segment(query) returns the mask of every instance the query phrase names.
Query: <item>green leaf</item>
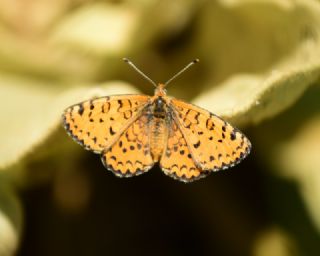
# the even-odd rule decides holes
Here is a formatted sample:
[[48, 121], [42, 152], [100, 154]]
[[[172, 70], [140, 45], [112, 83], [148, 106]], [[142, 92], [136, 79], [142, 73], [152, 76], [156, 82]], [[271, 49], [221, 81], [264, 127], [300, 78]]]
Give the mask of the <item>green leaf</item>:
[[203, 91], [193, 102], [202, 106], [232, 121], [242, 125], [260, 122], [277, 114], [289, 107], [302, 95], [305, 90], [319, 78], [320, 70], [320, 48], [319, 33], [320, 21], [319, 17], [320, 9], [319, 3], [312, 1], [296, 1], [292, 4], [285, 5], [272, 1], [220, 1], [226, 5], [211, 4], [205, 11], [201, 21], [210, 24], [222, 23], [223, 25], [210, 30], [199, 29], [196, 48], [206, 52], [202, 55], [209, 55], [208, 65], [211, 72], [206, 83], [207, 90]]
[[195, 6], [199, 5], [198, 1], [190, 0], [178, 0], [174, 2], [167, 0], [155, 1], [124, 1], [118, 4], [101, 2], [84, 5], [62, 18], [55, 26], [50, 37], [50, 41], [57, 45], [65, 47], [69, 50], [88, 53], [97, 56], [118, 57], [122, 57], [135, 50], [141, 49], [145, 51], [145, 47], [153, 40], [163, 33], [175, 32], [183, 27], [190, 18]]
[[251, 75], [237, 75], [228, 80], [217, 88], [197, 97], [193, 102], [239, 125], [245, 125], [249, 123], [258, 123], [279, 113], [292, 105], [296, 100], [300, 98], [304, 91], [318, 79], [320, 72], [319, 66], [312, 66], [297, 71], [275, 72], [264, 77]]
[[123, 54], [132, 44], [133, 33], [134, 33], [137, 27], [138, 19], [138, 14], [134, 8], [126, 7], [117, 5], [98, 3], [99, 4], [89, 5], [79, 9], [75, 12], [64, 19], [57, 26], [53, 36], [53, 41], [65, 44], [88, 51], [88, 50], [99, 55], [119, 55], [119, 53]]

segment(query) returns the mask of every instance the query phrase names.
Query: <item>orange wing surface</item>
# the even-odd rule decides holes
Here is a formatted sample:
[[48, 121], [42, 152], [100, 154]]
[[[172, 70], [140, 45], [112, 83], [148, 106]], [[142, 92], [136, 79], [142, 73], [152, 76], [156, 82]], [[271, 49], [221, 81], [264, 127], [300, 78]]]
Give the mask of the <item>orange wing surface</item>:
[[172, 99], [171, 103], [174, 110], [174, 118], [185, 140], [195, 165], [202, 171], [217, 171], [222, 169], [226, 169], [233, 166], [238, 163], [249, 154], [251, 147], [251, 143], [239, 130], [217, 116], [201, 108], [176, 99]]
[[206, 176], [208, 172], [202, 170], [197, 167], [193, 159], [185, 138], [184, 137], [176, 122], [172, 122], [171, 126], [169, 129], [167, 144], [160, 161], [160, 166], [164, 172], [166, 174], [174, 178], [184, 182], [190, 182]]
[[117, 96], [103, 97], [83, 102], [72, 106], [66, 109], [63, 115], [64, 126], [70, 136], [77, 142], [88, 150], [94, 151], [96, 153], [100, 153], [111, 146], [121, 135], [141, 114], [142, 109], [147, 103], [150, 97], [142, 95], [121, 95]]
[[150, 129], [147, 115], [141, 115], [138, 119], [131, 124], [128, 128], [120, 137], [110, 148], [105, 150], [102, 155], [102, 159], [104, 166], [118, 176], [123, 177], [129, 177], [141, 174], [149, 170], [154, 164], [153, 160], [151, 156], [149, 138]]

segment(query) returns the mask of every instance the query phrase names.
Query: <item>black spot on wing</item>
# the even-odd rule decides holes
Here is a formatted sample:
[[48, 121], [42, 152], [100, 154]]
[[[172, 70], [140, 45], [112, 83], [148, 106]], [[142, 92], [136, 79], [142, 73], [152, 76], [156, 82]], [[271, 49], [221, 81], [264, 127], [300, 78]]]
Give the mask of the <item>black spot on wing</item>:
[[200, 145], [201, 144], [200, 140], [195, 144], [193, 144], [194, 148], [198, 148]]
[[233, 140], [237, 139], [236, 138], [236, 134], [234, 130], [233, 130], [230, 135], [230, 139]]
[[94, 105], [92, 101], [90, 101], [89, 105], [90, 103], [90, 110], [93, 110], [94, 109]]
[[197, 124], [199, 124], [199, 119], [200, 113], [198, 111], [195, 116], [195, 120], [197, 121]]
[[117, 110], [118, 111], [123, 107], [123, 103], [122, 100], [118, 100], [117, 103], [118, 101], [119, 106]]
[[78, 113], [81, 117], [84, 111], [84, 109], [83, 104], [79, 104], [79, 106]]
[[113, 131], [112, 127], [110, 127], [109, 130], [110, 134], [113, 135], [117, 132], [115, 132]]

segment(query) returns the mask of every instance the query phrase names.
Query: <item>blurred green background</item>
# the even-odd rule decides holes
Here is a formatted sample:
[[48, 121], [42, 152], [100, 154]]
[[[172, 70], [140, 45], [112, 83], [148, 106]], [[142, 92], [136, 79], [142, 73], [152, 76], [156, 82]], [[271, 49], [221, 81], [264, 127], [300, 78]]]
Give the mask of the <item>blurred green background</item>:
[[[220, 255], [286, 256], [291, 255], [320, 255], [320, 89], [319, 85], [320, 65], [320, 1], [312, 0], [112, 0], [108, 1], [80, 0], [0, 0], [0, 256], [15, 255]], [[128, 57], [156, 82], [164, 82], [191, 60], [199, 58], [201, 62], [173, 82], [168, 89], [170, 95], [199, 105], [223, 117], [243, 130], [253, 143], [253, 150], [247, 159], [233, 169], [212, 174], [205, 179], [189, 184], [183, 184], [166, 176], [157, 168], [144, 175], [129, 179], [117, 179], [103, 167], [98, 156], [82, 149], [68, 137], [61, 125], [61, 112], [70, 105], [94, 96], [130, 93], [153, 94], [153, 87], [123, 62], [121, 57]]]

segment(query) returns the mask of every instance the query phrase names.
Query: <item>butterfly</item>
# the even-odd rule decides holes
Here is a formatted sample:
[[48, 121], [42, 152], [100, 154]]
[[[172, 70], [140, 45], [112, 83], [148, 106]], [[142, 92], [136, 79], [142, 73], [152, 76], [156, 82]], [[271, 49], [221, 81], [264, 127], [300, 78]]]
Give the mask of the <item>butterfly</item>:
[[155, 92], [153, 96], [141, 95], [118, 95], [102, 97], [89, 100], [68, 107], [63, 114], [63, 123], [67, 132], [72, 138], [86, 149], [99, 154], [105, 167], [119, 177], [130, 177], [142, 174], [148, 171], [157, 163], [165, 174], [183, 182], [190, 182], [204, 177], [212, 172], [229, 168], [237, 164], [247, 156], [251, 149], [251, 144], [247, 137], [236, 128], [216, 115], [202, 108], [168, 96], [166, 92], [166, 85], [199, 60], [194, 60], [164, 84], [156, 84], [133, 64], [129, 59], [123, 59], [138, 72], [155, 86]]

